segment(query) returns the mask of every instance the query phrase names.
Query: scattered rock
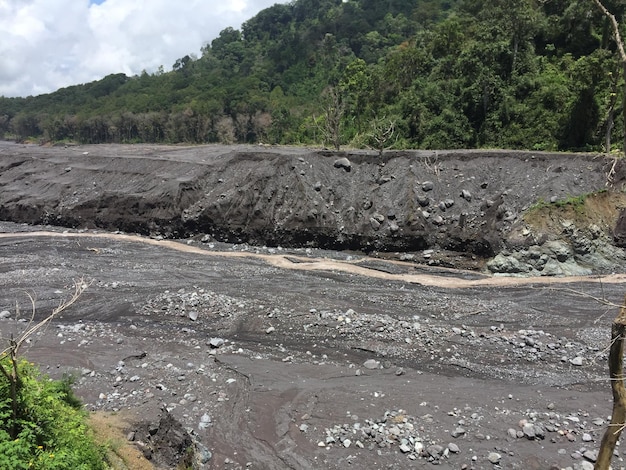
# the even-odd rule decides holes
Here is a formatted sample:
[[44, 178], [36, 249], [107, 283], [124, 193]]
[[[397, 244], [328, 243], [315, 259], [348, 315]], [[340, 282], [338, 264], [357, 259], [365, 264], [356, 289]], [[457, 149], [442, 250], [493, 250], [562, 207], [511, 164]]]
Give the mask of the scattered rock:
[[583, 457], [587, 460], [591, 462], [596, 462], [598, 455], [598, 451], [596, 450], [588, 450], [583, 453]]
[[211, 426], [212, 420], [210, 416], [206, 413], [205, 412], [202, 416], [198, 425], [198, 428], [201, 430], [205, 429]]
[[223, 338], [215, 337], [214, 337], [209, 340], [208, 345], [212, 348], [216, 349], [219, 348], [225, 344], [225, 340]]
[[594, 470], [594, 464], [590, 462], [584, 460], [574, 464], [573, 470]]
[[533, 424], [528, 423], [523, 426], [522, 432], [527, 439], [531, 440], [535, 439], [536, 435], [535, 434], [535, 428]]
[[210, 450], [205, 446], [201, 443], [196, 440], [194, 443], [195, 451], [194, 460], [194, 464], [192, 468], [195, 470], [203, 470], [203, 466], [207, 465], [212, 458], [212, 454]]
[[404, 442], [400, 444], [399, 448], [401, 452], [406, 453], [412, 452], [414, 450], [408, 445], [408, 443], [404, 443]]
[[432, 223], [437, 226], [441, 226], [445, 224], [445, 219], [442, 217], [438, 215], [434, 217], [433, 216]]
[[438, 445], [434, 444], [436, 445], [431, 445], [426, 448], [426, 451], [431, 457], [435, 459], [439, 459], [444, 450], [444, 448], [440, 445]]
[[346, 172], [350, 172], [352, 167], [351, 163], [349, 159], [345, 157], [341, 157], [343, 158], [336, 159], [334, 162], [334, 167], [337, 168], [341, 168], [345, 170]]
[[570, 363], [575, 366], [582, 366], [583, 364], [583, 358], [579, 356], [570, 359]]
[[466, 430], [465, 429], [461, 427], [457, 427], [456, 429], [451, 432], [452, 437], [457, 438], [466, 434]]
[[417, 200], [418, 204], [422, 207], [428, 207], [430, 204], [430, 199], [427, 197], [423, 196], [419, 195], [421, 196], [417, 196]]

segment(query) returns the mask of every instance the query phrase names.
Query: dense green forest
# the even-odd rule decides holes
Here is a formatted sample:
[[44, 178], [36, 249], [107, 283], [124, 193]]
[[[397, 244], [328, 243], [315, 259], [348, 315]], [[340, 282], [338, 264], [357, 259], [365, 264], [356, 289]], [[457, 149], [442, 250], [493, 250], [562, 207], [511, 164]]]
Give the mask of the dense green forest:
[[[277, 4], [260, 12], [237, 30], [228, 27], [202, 49], [201, 57], [185, 56], [174, 62], [172, 71], [130, 77], [118, 73], [91, 83], [65, 88], [49, 94], [25, 98], [0, 98], [0, 137], [88, 143], [121, 142], [315, 144], [319, 145], [382, 148], [464, 148], [489, 147], [546, 150], [610, 150], [610, 146], [620, 146], [623, 137], [621, 65], [610, 24], [591, 0], [295, 0], [288, 4]], [[606, 0], [605, 5], [621, 20], [626, 7], [623, 0]]]

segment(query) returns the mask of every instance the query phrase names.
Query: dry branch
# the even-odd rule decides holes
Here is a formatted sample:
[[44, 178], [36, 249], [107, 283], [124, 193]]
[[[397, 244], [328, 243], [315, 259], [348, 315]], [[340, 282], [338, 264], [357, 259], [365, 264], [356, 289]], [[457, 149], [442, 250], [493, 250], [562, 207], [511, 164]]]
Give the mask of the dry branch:
[[35, 313], [35, 299], [29, 293], [28, 295], [32, 305], [32, 311], [30, 320], [28, 326], [21, 334], [17, 340], [11, 335], [8, 346], [0, 352], [0, 359], [9, 356], [9, 367], [0, 362], [0, 374], [9, 382], [9, 397], [11, 405], [11, 438], [16, 439], [18, 432], [19, 410], [19, 398], [21, 383], [21, 379], [18, 367], [19, 363], [19, 351], [22, 345], [34, 334], [49, 323], [59, 314], [75, 303], [81, 295], [87, 288], [89, 284], [82, 279], [74, 282], [74, 291], [71, 297], [63, 302], [41, 321], [33, 325]]

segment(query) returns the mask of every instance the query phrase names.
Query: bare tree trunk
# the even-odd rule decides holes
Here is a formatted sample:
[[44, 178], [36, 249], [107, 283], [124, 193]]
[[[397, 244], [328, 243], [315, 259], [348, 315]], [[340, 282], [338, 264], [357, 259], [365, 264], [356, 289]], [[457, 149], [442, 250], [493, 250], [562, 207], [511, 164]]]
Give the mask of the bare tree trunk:
[[516, 34], [514, 37], [514, 44], [512, 61], [511, 72], [511, 76], [514, 76], [516, 73], [516, 66], [517, 58], [519, 47], [519, 39]]
[[616, 444], [626, 424], [626, 389], [624, 385], [623, 363], [624, 345], [624, 336], [626, 329], [626, 297], [619, 313], [612, 325], [611, 344], [609, 358], [609, 368], [611, 384], [613, 395], [613, 409], [611, 421], [602, 439], [598, 456], [594, 468], [596, 470], [608, 470]]
[[[626, 53], [622, 57], [622, 69], [623, 77], [625, 81], [623, 87], [622, 107], [623, 119], [623, 143], [622, 150], [626, 155]], [[622, 55], [624, 52], [623, 45], [621, 49]]]
[[341, 92], [337, 87], [330, 86], [322, 92], [323, 110], [325, 118], [324, 127], [325, 139], [331, 143], [336, 150], [340, 150], [341, 142], [341, 123], [345, 110], [345, 105], [342, 99]]
[[605, 148], [607, 155], [611, 153], [611, 133], [614, 126], [614, 110], [612, 106], [609, 110], [607, 118], [607, 124], [605, 136]]

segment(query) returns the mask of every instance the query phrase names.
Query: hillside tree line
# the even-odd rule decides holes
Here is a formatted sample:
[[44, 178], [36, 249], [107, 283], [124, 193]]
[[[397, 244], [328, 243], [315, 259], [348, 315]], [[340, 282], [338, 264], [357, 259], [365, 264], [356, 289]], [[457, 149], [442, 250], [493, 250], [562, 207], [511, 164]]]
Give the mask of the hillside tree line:
[[[203, 48], [199, 58], [189, 54], [175, 61], [171, 70], [132, 76], [113, 74], [95, 82], [64, 88], [49, 94], [24, 98], [0, 98], [0, 137], [38, 141], [94, 143], [234, 143], [307, 144], [382, 148], [466, 148], [489, 147], [544, 150], [607, 150], [620, 148], [624, 136], [624, 75], [610, 19], [599, 10], [594, 0], [469, 0], [296, 0], [267, 8], [243, 24], [241, 30], [227, 28]], [[604, 7], [621, 21], [626, 5], [620, 0], [603, 0]]]

